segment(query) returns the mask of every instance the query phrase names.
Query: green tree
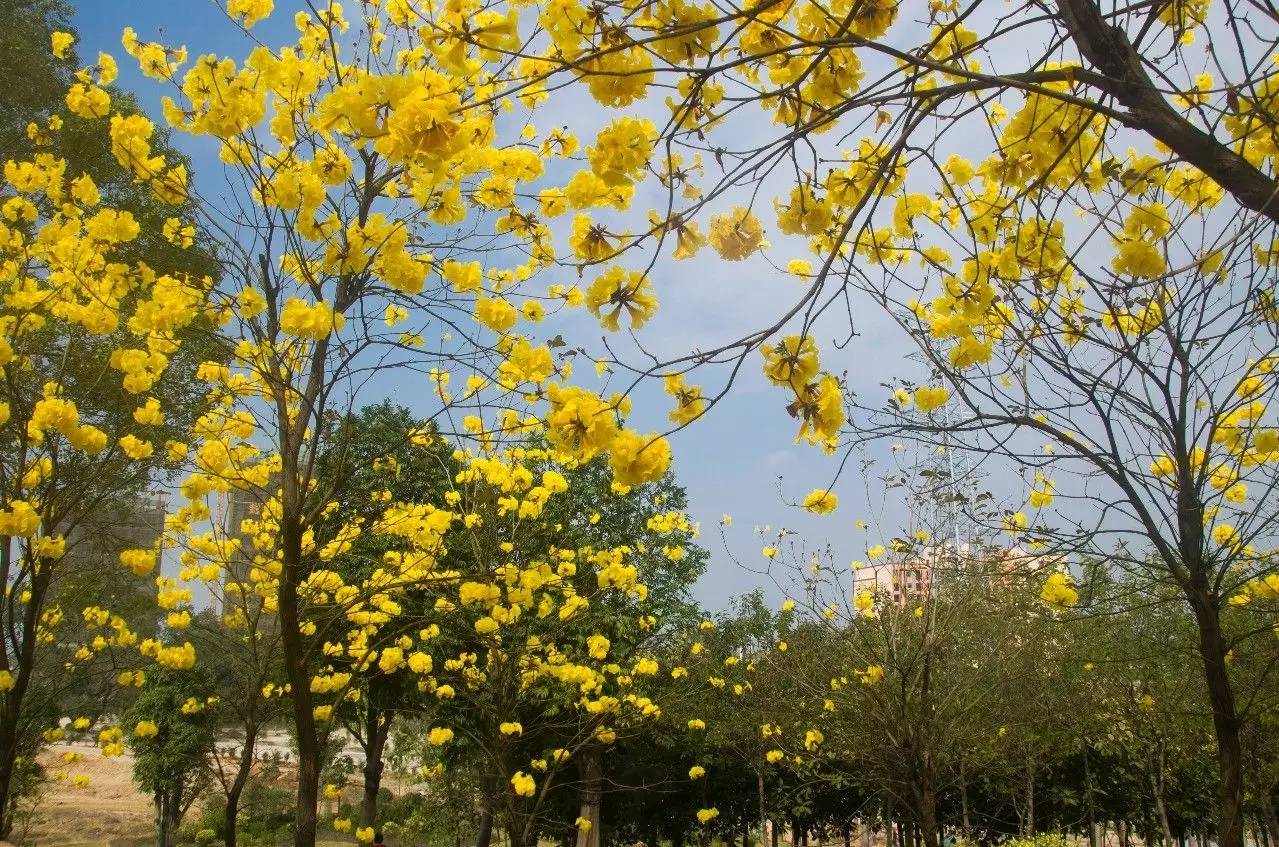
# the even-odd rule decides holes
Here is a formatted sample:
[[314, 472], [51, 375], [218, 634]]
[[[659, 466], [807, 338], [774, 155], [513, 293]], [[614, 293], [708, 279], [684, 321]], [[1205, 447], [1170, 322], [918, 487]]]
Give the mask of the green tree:
[[[335, 447], [321, 455], [317, 477], [325, 481], [343, 476], [349, 495], [325, 519], [330, 531], [350, 522], [374, 522], [388, 502], [441, 502], [457, 468], [448, 445], [429, 423], [417, 420], [409, 409], [386, 401], [333, 420], [330, 425], [336, 430], [325, 442]], [[364, 754], [362, 797], [357, 824], [363, 828], [377, 823], [377, 808], [384, 767], [384, 754], [397, 714], [408, 707], [420, 713], [421, 694], [417, 688], [415, 675], [406, 667], [389, 674], [353, 661], [350, 666], [356, 673], [351, 689], [360, 696], [343, 702], [338, 719], [357, 741]], [[348, 584], [366, 580], [393, 546], [385, 536], [363, 533], [346, 552], [334, 559], [333, 566]], [[421, 617], [421, 608], [412, 617]]]
[[[12, 422], [0, 448], [0, 489], [6, 501], [28, 495], [40, 502], [43, 533], [66, 540], [61, 557], [38, 557], [22, 539], [6, 535], [0, 542], [0, 572], [9, 600], [0, 606], [4, 645], [0, 666], [13, 680], [0, 705], [0, 837], [9, 831], [8, 786], [18, 756], [33, 756], [50, 718], [78, 698], [104, 708], [115, 694], [113, 658], [94, 650], [95, 660], [86, 662], [77, 647], [93, 643], [100, 632], [88, 632], [80, 610], [111, 604], [112, 646], [128, 647], [137, 634], [155, 628], [155, 611], [138, 602], [148, 582], [119, 574], [118, 547], [102, 527], [127, 527], [147, 515], [148, 492], [172, 463], [162, 445], [183, 441], [204, 402], [193, 375], [200, 361], [227, 357], [206, 326], [188, 331], [170, 362], [170, 372], [150, 393], [163, 408], [164, 422], [149, 428], [147, 436], [161, 446], [147, 460], [129, 461], [115, 445], [92, 457], [64, 446], [35, 444]], [[66, 179], [90, 175], [104, 202], [133, 214], [142, 226], [140, 237], [112, 257], [143, 273], [188, 274], [202, 279], [215, 272], [213, 258], [203, 246], [172, 243], [163, 236], [165, 220], [191, 218], [194, 200], [167, 205], [121, 167], [92, 125], [64, 112], [63, 95], [78, 63], [73, 50], [62, 60], [50, 54], [51, 32], [66, 29], [72, 7], [58, 0], [2, 0], [0, 14], [7, 27], [0, 58], [7, 83], [0, 92], [0, 159], [25, 161], [46, 153], [66, 161]], [[80, 419], [112, 434], [135, 429], [134, 410], [144, 399], [123, 389], [117, 373], [109, 366], [112, 352], [122, 346], [123, 331], [95, 336], [74, 325], [51, 321], [23, 334], [20, 358], [2, 368], [0, 395], [20, 420], [40, 398], [47, 383], [60, 386], [61, 396], [75, 403]], [[22, 481], [36, 463], [49, 460], [51, 472], [30, 487]], [[137, 111], [129, 96], [113, 89], [115, 110], [126, 115]], [[160, 136], [155, 150], [185, 167], [186, 160]], [[24, 311], [11, 303], [4, 308], [4, 320], [11, 323]], [[41, 639], [41, 628], [58, 629], [57, 638]]]
[[129, 744], [134, 756], [134, 780], [154, 798], [157, 847], [173, 847], [176, 843], [178, 826], [189, 807], [200, 796], [207, 781], [206, 759], [216, 740], [216, 726], [211, 713], [204, 708], [210, 681], [200, 672], [163, 670], [149, 675], [137, 699], [122, 718], [130, 729]]

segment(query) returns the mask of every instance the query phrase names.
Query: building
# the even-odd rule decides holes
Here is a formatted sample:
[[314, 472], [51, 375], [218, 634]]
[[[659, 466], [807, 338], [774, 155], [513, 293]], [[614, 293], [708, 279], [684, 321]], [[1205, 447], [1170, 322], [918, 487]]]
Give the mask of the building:
[[895, 604], [901, 606], [912, 600], [927, 599], [937, 587], [937, 581], [949, 571], [985, 575], [993, 586], [1008, 587], [1016, 575], [1038, 571], [1046, 566], [1054, 567], [1061, 561], [1058, 557], [1034, 555], [1017, 546], [1006, 548], [976, 548], [968, 544], [959, 545], [957, 556], [951, 544], [932, 545], [901, 554], [891, 554], [858, 570], [855, 577], [855, 591], [868, 590], [877, 595], [887, 597]]
[[[256, 553], [251, 536], [243, 532], [242, 525], [245, 520], [256, 519], [261, 516], [268, 489], [245, 489], [234, 488], [219, 497], [216, 520], [217, 531], [223, 538], [239, 540], [238, 548], [224, 569], [221, 588], [220, 606], [222, 614], [227, 615], [243, 608], [238, 586], [248, 584]], [[274, 477], [270, 484], [276, 483]]]
[[164, 494], [153, 492], [129, 503], [114, 503], [111, 507], [96, 509], [84, 516], [66, 534], [67, 554], [87, 563], [101, 561], [108, 562], [118, 567], [118, 552], [127, 549], [154, 547], [163, 532], [167, 508], [167, 498]]
[[163, 615], [155, 600], [155, 574], [140, 577], [122, 567], [119, 556], [122, 551], [130, 549], [148, 549], [156, 547], [163, 533], [167, 511], [167, 499], [163, 494], [149, 493], [137, 498], [106, 501], [77, 517], [75, 523], [65, 528], [66, 552], [57, 570], [53, 589], [58, 603], [70, 608], [93, 604], [125, 617], [133, 628], [145, 636], [155, 631]]

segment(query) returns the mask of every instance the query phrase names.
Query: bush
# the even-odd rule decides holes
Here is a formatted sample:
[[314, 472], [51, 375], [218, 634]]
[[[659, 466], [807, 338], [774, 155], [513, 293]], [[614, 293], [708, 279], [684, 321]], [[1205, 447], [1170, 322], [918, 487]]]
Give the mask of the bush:
[[1009, 839], [1001, 843], [1001, 847], [1070, 847], [1065, 834], [1057, 832], [1046, 832], [1037, 834], [1031, 837], [1017, 837]]
[[[242, 847], [270, 847], [292, 836], [294, 797], [289, 790], [274, 787], [260, 779], [252, 779], [246, 786], [239, 803], [236, 828], [237, 842]], [[204, 806], [197, 825], [196, 843], [204, 844], [200, 836], [206, 831], [212, 833], [210, 840], [226, 841], [225, 820], [226, 798], [219, 794], [210, 799]]]

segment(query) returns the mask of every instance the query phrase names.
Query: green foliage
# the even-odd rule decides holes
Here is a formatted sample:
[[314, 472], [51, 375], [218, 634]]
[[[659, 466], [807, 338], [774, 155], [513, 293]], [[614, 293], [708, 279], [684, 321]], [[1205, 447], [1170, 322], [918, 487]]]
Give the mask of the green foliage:
[[1065, 833], [1058, 832], [1043, 832], [1027, 837], [1015, 837], [1002, 842], [1003, 847], [1070, 847], [1070, 843]]
[[[162, 669], [149, 673], [140, 694], [123, 716], [123, 722], [129, 733], [129, 745], [134, 755], [134, 779], [144, 791], [184, 798], [194, 789], [203, 772], [205, 758], [216, 738], [216, 727], [207, 712], [186, 710], [182, 707], [191, 699], [202, 702], [209, 682], [201, 671], [175, 671]], [[136, 730], [143, 722], [154, 725], [155, 733], [148, 736]]]
[[[254, 777], [249, 781], [240, 800], [236, 822], [237, 844], [246, 847], [273, 847], [287, 839], [292, 832], [293, 818], [293, 794], [289, 789], [271, 784], [269, 768], [267, 774]], [[198, 823], [199, 831], [211, 832], [216, 840], [225, 840], [225, 797], [211, 794], [202, 807]]]

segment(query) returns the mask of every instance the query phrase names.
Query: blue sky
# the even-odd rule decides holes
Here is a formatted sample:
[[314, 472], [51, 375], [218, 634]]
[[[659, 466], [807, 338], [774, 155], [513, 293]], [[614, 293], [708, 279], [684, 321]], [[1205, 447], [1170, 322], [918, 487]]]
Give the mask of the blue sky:
[[[878, 515], [861, 505], [874, 498], [874, 481], [862, 482], [856, 459], [835, 487], [843, 506], [833, 515], [816, 518], [791, 505], [811, 489], [830, 484], [835, 464], [817, 449], [792, 444], [797, 424], [785, 413], [786, 395], [766, 384], [753, 354], [728, 397], [705, 417], [672, 438], [677, 475], [689, 492], [691, 513], [704, 527], [704, 542], [712, 552], [712, 565], [697, 589], [699, 599], [713, 609], [722, 607], [731, 596], [761, 585], [776, 596], [768, 580], [735, 564], [721, 542], [718, 526], [722, 514], [732, 514], [735, 525], [725, 533], [732, 553], [753, 564], [763, 563], [759, 551], [765, 541], [751, 532], [754, 526], [786, 527], [799, 531], [810, 548], [831, 543], [838, 559], [858, 558], [876, 539], [853, 527], [855, 518], [876, 518], [885, 536], [899, 533], [908, 519], [899, 505], [880, 503]], [[729, 339], [771, 320], [800, 294], [799, 282], [760, 261], [726, 264], [707, 251], [692, 261], [677, 263], [663, 258], [654, 275], [662, 310], [641, 336], [646, 346], [664, 353], [682, 353]], [[74, 22], [81, 39], [77, 46], [82, 62], [91, 62], [100, 49], [116, 55], [121, 69], [119, 85], [136, 93], [145, 110], [157, 117], [164, 86], [142, 77], [120, 45], [121, 29], [131, 25], [141, 38], [189, 48], [193, 56], [213, 52], [241, 59], [252, 49], [253, 41], [228, 20], [214, 0], [133, 0], [128, 4], [105, 0], [80, 0]], [[859, 336], [841, 352], [829, 342], [847, 328], [833, 325], [821, 340], [826, 368], [836, 373], [846, 370], [851, 387], [865, 398], [884, 395], [880, 382], [901, 371], [906, 346], [882, 316], [858, 317]], [[214, 143], [181, 135], [175, 142], [193, 158], [197, 191], [214, 201], [224, 193]], [[252, 37], [271, 46], [295, 39], [291, 0], [278, 0], [275, 16], [254, 28]], [[570, 124], [587, 141], [594, 128], [575, 124], [580, 115], [593, 113], [598, 123], [616, 116], [561, 100], [553, 113], [536, 117], [539, 128]], [[411, 407], [425, 386], [419, 378], [395, 373], [380, 381], [369, 402], [388, 396]], [[633, 423], [641, 429], [664, 429], [667, 398], [646, 407], [641, 393]], [[598, 348], [599, 328], [583, 321], [581, 338], [566, 334], [570, 342]], [[801, 253], [798, 246], [774, 243], [773, 259], [780, 266]], [[635, 207], [646, 209], [642, 193]]]

